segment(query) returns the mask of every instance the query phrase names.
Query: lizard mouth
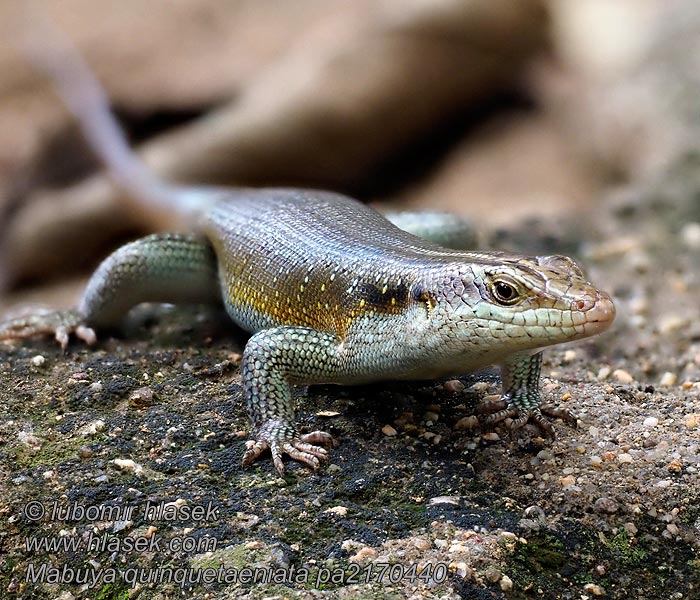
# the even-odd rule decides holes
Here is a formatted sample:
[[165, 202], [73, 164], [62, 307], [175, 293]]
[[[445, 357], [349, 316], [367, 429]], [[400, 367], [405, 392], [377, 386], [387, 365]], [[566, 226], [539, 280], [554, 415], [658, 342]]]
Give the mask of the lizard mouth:
[[607, 293], [599, 291], [597, 295], [598, 296], [592, 307], [585, 311], [585, 317], [586, 321], [583, 325], [583, 329], [586, 336], [598, 334], [608, 329], [612, 323], [616, 314], [616, 310], [613, 301]]

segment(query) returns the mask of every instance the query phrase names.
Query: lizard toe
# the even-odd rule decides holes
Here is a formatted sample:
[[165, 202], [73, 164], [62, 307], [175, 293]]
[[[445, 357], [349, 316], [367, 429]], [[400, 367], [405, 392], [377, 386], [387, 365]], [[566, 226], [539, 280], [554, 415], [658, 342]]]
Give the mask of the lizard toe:
[[539, 407], [542, 414], [555, 419], [560, 417], [565, 423], [574, 428], [578, 428], [578, 419], [577, 415], [568, 409], [548, 404], [544, 404]]
[[256, 440], [247, 442], [248, 448], [243, 457], [243, 466], [247, 467], [260, 457], [265, 451], [270, 450], [274, 466], [280, 476], [284, 476], [285, 470], [282, 455], [288, 455], [291, 459], [304, 464], [315, 470], [319, 468], [321, 461], [327, 461], [328, 453], [326, 449], [318, 444], [332, 445], [334, 440], [330, 434], [322, 431], [316, 431], [303, 435], [298, 435], [292, 426], [278, 421], [271, 421], [262, 426]]
[[84, 324], [82, 317], [75, 309], [66, 311], [41, 311], [31, 314], [10, 319], [0, 324], [0, 340], [7, 339], [24, 339], [36, 336], [47, 335], [52, 335], [64, 351], [67, 346], [72, 333], [89, 345], [95, 344], [97, 338], [95, 332]]
[[244, 455], [242, 461], [243, 467], [248, 467], [256, 460], [267, 450], [270, 448], [269, 442], [265, 440], [259, 440], [255, 441], [251, 440], [246, 443], [248, 448]]

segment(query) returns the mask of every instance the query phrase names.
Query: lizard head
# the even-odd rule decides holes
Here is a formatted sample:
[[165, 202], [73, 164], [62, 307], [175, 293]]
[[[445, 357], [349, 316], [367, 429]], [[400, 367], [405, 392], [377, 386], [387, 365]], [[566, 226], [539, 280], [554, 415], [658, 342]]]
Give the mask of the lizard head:
[[446, 274], [443, 272], [430, 293], [424, 290], [425, 302], [434, 302], [433, 309], [439, 313], [441, 319], [454, 325], [459, 321], [465, 336], [473, 336], [474, 343], [506, 350], [526, 350], [588, 337], [606, 330], [611, 324], [615, 315], [615, 307], [609, 295], [598, 289], [586, 280], [579, 266], [572, 260], [564, 256], [525, 257], [506, 254], [484, 255], [482, 260], [472, 261]]

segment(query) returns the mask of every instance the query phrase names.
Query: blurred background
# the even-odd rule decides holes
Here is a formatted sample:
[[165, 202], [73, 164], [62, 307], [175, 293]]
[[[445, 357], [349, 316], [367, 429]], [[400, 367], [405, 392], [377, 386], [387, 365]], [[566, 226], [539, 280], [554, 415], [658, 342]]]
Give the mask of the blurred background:
[[[94, 69], [136, 147], [150, 167], [167, 178], [189, 182], [317, 187], [342, 191], [383, 208], [444, 209], [470, 216], [487, 245], [529, 252], [527, 235], [542, 225], [558, 234], [554, 249], [566, 250], [569, 232], [605, 240], [609, 214], [670, 204], [680, 220], [696, 209], [700, 180], [694, 168], [669, 197], [668, 175], [696, 163], [700, 58], [700, 10], [692, 0], [232, 0], [39, 0], [34, 4], [69, 35]], [[7, 30], [0, 37], [0, 251], [2, 282], [0, 309], [37, 300], [54, 307], [73, 304], [92, 268], [118, 243], [169, 225], [168, 215], [135, 214], [124, 205], [46, 81], [15, 53]], [[0, 24], [17, 28], [13, 0], [0, 0]], [[600, 251], [612, 256], [628, 250], [623, 240]]]

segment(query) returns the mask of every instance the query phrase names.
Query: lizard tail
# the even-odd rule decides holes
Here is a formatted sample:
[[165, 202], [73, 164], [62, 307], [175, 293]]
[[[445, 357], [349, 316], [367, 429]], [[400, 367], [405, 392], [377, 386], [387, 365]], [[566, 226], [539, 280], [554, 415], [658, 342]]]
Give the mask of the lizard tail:
[[109, 101], [102, 87], [79, 52], [63, 32], [37, 10], [33, 10], [27, 25], [16, 45], [19, 51], [31, 64], [49, 78], [62, 101], [75, 118], [84, 136], [92, 149], [107, 169], [109, 175], [130, 197], [150, 208], [159, 211], [177, 212], [182, 215], [199, 214], [211, 193], [205, 188], [171, 185], [154, 174], [131, 148], [123, 131], [111, 110]]

